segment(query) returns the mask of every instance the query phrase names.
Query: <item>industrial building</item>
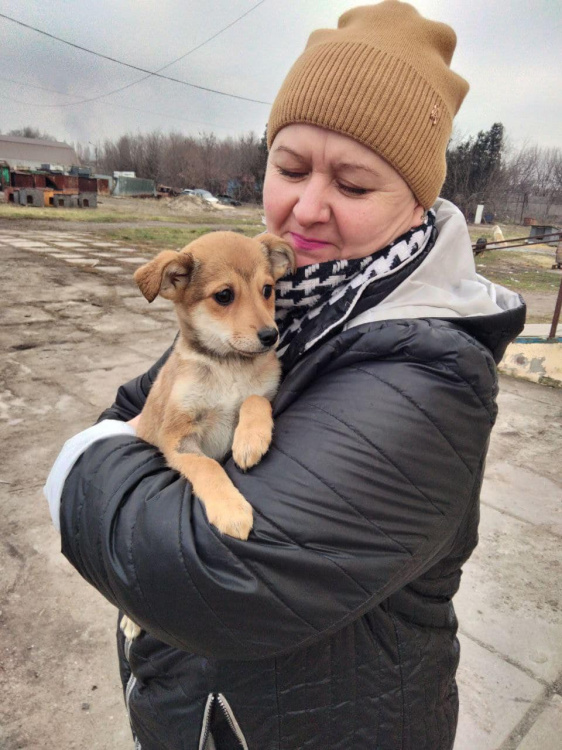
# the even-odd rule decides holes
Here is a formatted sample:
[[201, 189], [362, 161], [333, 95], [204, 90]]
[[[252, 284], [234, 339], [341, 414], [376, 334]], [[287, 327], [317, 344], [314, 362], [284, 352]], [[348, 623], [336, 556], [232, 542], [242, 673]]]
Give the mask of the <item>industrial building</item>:
[[62, 171], [68, 171], [74, 165], [80, 163], [73, 147], [61, 142], [4, 135], [0, 135], [0, 164], [5, 163], [13, 170], [28, 170], [41, 169], [42, 165], [54, 165]]
[[116, 173], [112, 176], [91, 174], [91, 168], [78, 166], [78, 158], [73, 148], [66, 143], [37, 139], [0, 135], [0, 189], [3, 193], [4, 201], [20, 205], [40, 207], [48, 206], [59, 207], [97, 207], [97, 195], [102, 194], [113, 194], [117, 196], [143, 197], [156, 195], [155, 181], [136, 178], [135, 173]]

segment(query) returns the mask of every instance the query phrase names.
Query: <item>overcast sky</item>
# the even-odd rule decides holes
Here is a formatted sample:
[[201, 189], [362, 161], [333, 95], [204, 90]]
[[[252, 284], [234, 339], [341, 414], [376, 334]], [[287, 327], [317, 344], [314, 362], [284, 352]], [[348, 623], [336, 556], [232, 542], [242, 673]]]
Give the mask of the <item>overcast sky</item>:
[[[268, 118], [269, 105], [242, 101], [154, 77], [93, 102], [74, 103], [112, 91], [142, 78], [143, 74], [66, 45], [0, 18], [0, 132], [31, 125], [62, 140], [94, 144], [127, 132], [178, 131], [185, 133], [214, 132], [221, 138], [253, 131], [261, 136]], [[422, 15], [451, 24], [457, 33], [458, 43], [452, 67], [469, 81], [471, 89], [455, 122], [459, 132], [470, 136], [498, 121], [505, 125], [509, 138], [517, 146], [525, 142], [562, 147], [562, 0], [412, 0]], [[0, 0], [0, 12], [71, 42], [153, 72], [192, 49], [259, 4], [256, 0], [65, 0]], [[229, 29], [162, 73], [190, 83], [270, 103], [291, 65], [303, 49], [310, 32], [319, 27], [335, 27], [340, 13], [363, 2], [344, 0], [266, 0]]]

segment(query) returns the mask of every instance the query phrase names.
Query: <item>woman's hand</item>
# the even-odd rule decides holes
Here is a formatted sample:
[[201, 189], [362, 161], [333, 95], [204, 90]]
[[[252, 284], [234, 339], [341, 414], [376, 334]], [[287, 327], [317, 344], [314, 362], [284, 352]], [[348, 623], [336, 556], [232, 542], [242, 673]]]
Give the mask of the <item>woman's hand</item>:
[[127, 424], [128, 424], [136, 430], [138, 426], [138, 424], [140, 420], [141, 415], [140, 414], [135, 417], [127, 422]]

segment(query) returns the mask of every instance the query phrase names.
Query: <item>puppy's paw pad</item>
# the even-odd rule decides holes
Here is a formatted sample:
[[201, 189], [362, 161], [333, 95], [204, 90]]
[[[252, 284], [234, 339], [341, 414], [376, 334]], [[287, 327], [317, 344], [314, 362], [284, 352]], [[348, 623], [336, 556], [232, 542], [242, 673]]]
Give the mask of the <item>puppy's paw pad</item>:
[[123, 633], [127, 639], [132, 640], [136, 639], [143, 630], [127, 616], [125, 614], [121, 620], [120, 624], [120, 628]]
[[238, 467], [244, 471], [248, 470], [259, 463], [268, 450], [271, 442], [271, 436], [258, 432], [254, 432], [243, 436], [235, 434], [233, 444], [232, 451], [234, 460]]
[[247, 539], [253, 526], [253, 511], [251, 505], [238, 493], [239, 497], [222, 503], [218, 512], [209, 516], [209, 521], [223, 534], [242, 540]]

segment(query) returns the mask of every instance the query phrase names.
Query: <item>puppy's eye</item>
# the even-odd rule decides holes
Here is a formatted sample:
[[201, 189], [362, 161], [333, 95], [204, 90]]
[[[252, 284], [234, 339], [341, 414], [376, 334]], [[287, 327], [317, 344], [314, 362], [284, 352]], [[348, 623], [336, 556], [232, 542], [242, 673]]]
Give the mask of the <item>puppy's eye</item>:
[[214, 298], [217, 303], [223, 306], [228, 306], [233, 302], [234, 298], [234, 292], [230, 289], [227, 288], [218, 292], [214, 294]]
[[272, 285], [265, 285], [263, 288], [263, 295], [266, 300], [270, 298], [272, 294], [273, 289]]

